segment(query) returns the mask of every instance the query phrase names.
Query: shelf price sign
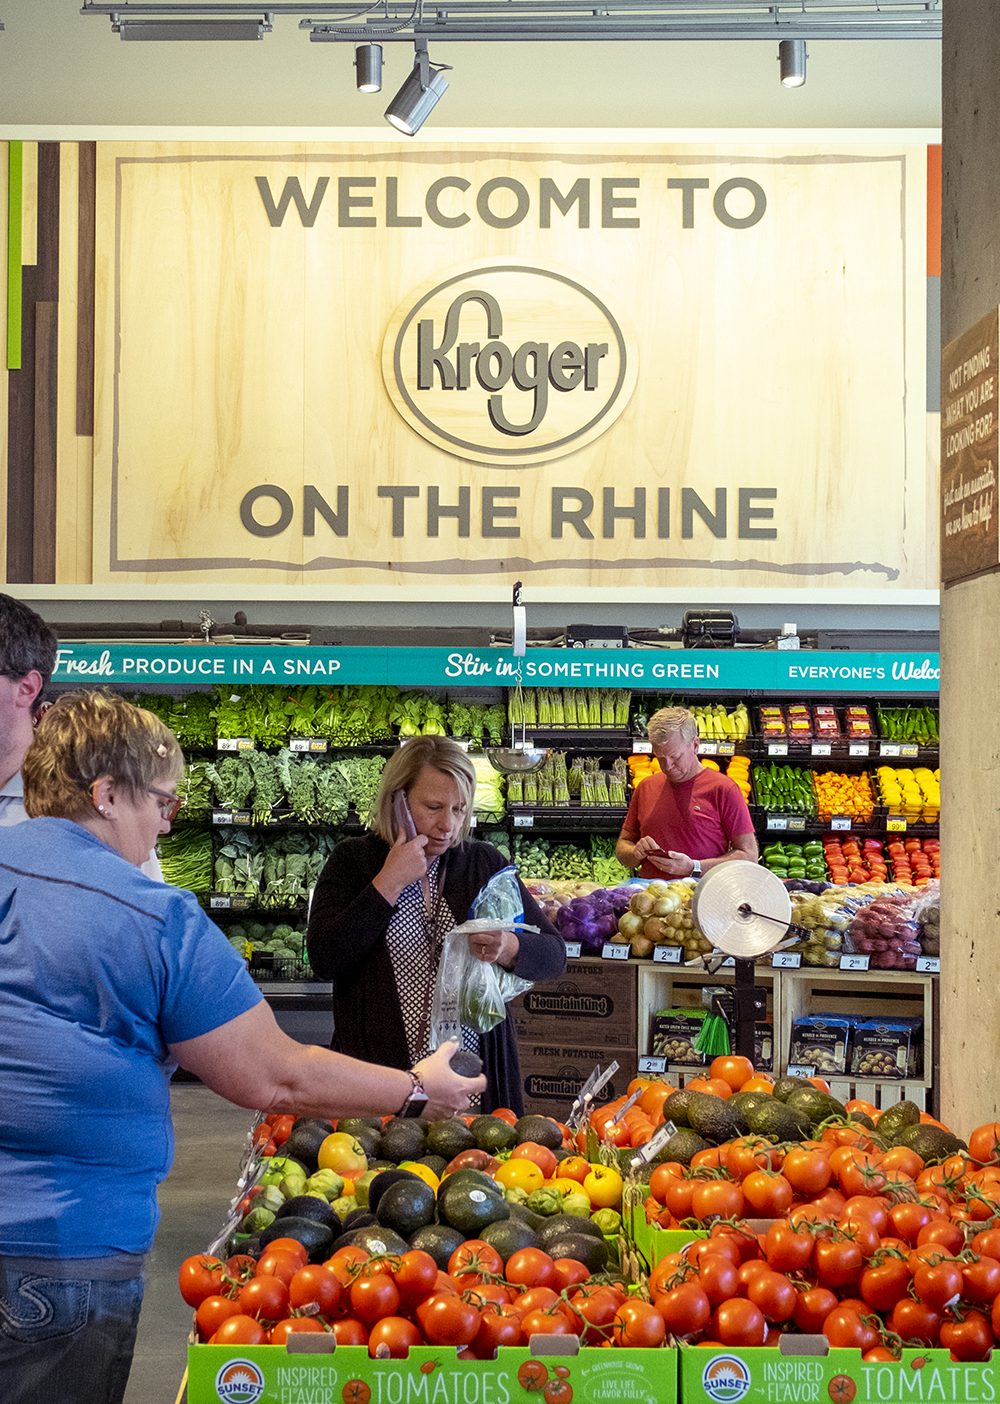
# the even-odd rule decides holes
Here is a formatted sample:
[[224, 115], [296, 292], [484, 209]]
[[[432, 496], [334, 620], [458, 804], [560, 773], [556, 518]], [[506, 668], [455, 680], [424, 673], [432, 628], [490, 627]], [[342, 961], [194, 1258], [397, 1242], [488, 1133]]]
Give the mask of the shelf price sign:
[[255, 749], [255, 741], [251, 738], [241, 737], [239, 738], [217, 738], [216, 747], [218, 752], [229, 752], [250, 751]]
[[850, 817], [839, 815], [831, 816], [830, 824], [833, 831], [850, 831], [852, 827], [852, 821]]
[[940, 973], [940, 958], [933, 956], [917, 956], [915, 968], [918, 973], [925, 973], [936, 974]]
[[326, 754], [328, 750], [328, 739], [320, 737], [292, 737], [289, 741], [289, 750], [294, 753]]
[[698, 747], [699, 754], [709, 755], [713, 756], [719, 754], [719, 747], [717, 742], [708, 740], [702, 741], [700, 739]]
[[654, 947], [652, 958], [655, 963], [676, 964], [680, 964], [682, 952], [680, 947], [669, 945], [658, 945]]
[[530, 814], [514, 814], [513, 819], [513, 824], [515, 828], [530, 828], [534, 826], [534, 815]]
[[848, 752], [850, 757], [868, 757], [870, 753], [870, 749], [868, 741], [849, 742]]
[[886, 828], [887, 832], [906, 832], [907, 828], [907, 820], [900, 816], [888, 816], [886, 823]]
[[767, 754], [770, 756], [788, 756], [788, 746], [787, 742], [769, 742], [767, 745]]
[[768, 815], [767, 820], [767, 828], [770, 830], [787, 830], [789, 827], [789, 820], [787, 816], [773, 815]]
[[868, 971], [870, 963], [870, 956], [866, 954], [845, 954], [840, 957], [839, 966], [840, 970], [846, 971], [863, 972]]
[[629, 944], [608, 942], [604, 944], [601, 951], [602, 959], [623, 961], [629, 958], [631, 949]]
[[565, 945], [567, 959], [577, 959], [581, 957], [582, 949], [581, 942], [566, 942]]
[[773, 969], [800, 969], [802, 962], [801, 952], [786, 951], [777, 951], [772, 954], [771, 963]]
[[639, 1074], [658, 1075], [665, 1073], [668, 1062], [664, 1056], [644, 1055], [639, 1058], [638, 1065]]
[[632, 750], [633, 754], [652, 754], [652, 743], [647, 740], [643, 740], [635, 739], [632, 744]]
[[879, 753], [881, 757], [894, 758], [900, 757], [901, 753], [901, 746], [897, 743], [882, 741], [879, 747]]
[[811, 746], [811, 755], [814, 757], [830, 757], [832, 754], [832, 747], [830, 742], [813, 742]]

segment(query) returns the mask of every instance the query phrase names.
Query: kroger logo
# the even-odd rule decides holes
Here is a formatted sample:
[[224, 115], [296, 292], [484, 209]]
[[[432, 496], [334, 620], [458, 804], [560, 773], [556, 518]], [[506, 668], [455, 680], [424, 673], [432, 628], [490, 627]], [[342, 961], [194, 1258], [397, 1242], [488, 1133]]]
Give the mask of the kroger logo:
[[749, 1371], [745, 1363], [737, 1357], [724, 1355], [714, 1357], [705, 1365], [702, 1376], [702, 1386], [708, 1398], [720, 1404], [736, 1404], [746, 1396], [750, 1389], [751, 1383]]
[[219, 1399], [225, 1404], [257, 1404], [264, 1392], [264, 1379], [258, 1367], [251, 1361], [236, 1359], [228, 1362], [218, 1371], [215, 1382], [216, 1391]]
[[636, 377], [636, 353], [627, 350], [621, 326], [602, 300], [579, 282], [554, 271], [520, 265], [495, 265], [464, 272], [440, 283], [397, 312], [386, 333], [382, 352], [383, 376], [393, 404], [411, 427], [435, 445], [459, 456], [510, 467], [528, 466], [572, 452], [603, 433], [624, 410]]

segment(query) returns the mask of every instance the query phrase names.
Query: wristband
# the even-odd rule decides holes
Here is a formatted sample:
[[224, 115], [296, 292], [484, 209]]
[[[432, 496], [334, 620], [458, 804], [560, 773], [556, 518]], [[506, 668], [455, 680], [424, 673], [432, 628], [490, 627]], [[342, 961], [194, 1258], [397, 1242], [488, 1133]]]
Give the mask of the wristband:
[[419, 1077], [413, 1070], [408, 1069], [407, 1074], [411, 1080], [411, 1088], [396, 1115], [402, 1118], [415, 1118], [421, 1115], [427, 1104], [428, 1099]]

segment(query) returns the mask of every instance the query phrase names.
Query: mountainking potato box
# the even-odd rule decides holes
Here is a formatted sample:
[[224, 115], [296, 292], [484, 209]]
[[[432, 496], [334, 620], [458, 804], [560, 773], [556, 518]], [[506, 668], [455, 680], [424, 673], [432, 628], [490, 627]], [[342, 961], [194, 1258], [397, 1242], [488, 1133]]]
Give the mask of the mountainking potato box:
[[[574, 1355], [533, 1355], [529, 1348], [501, 1348], [495, 1361], [458, 1360], [454, 1347], [416, 1346], [406, 1359], [372, 1360], [363, 1346], [343, 1346], [323, 1355], [276, 1346], [234, 1347], [191, 1344], [188, 1354], [188, 1404], [678, 1404], [678, 1353], [675, 1349], [584, 1348]], [[314, 1335], [298, 1337], [300, 1342], [330, 1344]]]
[[[985, 1363], [963, 1363], [952, 1360], [948, 1350], [904, 1348], [900, 1362], [865, 1362], [857, 1350], [833, 1348], [826, 1354], [788, 1354], [777, 1348], [740, 1349], [685, 1347], [680, 1354], [680, 1404], [795, 1404], [988, 1404], [997, 1400], [1000, 1387], [1000, 1357]], [[798, 1348], [821, 1343], [822, 1337], [784, 1337], [781, 1344]]]

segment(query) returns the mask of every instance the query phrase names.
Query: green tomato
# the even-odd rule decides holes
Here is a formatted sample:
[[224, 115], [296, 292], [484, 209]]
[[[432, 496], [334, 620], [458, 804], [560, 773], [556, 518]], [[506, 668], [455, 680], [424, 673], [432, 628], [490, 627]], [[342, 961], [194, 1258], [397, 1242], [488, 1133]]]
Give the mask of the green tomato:
[[535, 1213], [545, 1216], [550, 1216], [564, 1211], [564, 1199], [559, 1190], [551, 1188], [541, 1188], [531, 1193], [525, 1202], [528, 1209]]
[[330, 1206], [337, 1215], [342, 1222], [351, 1212], [360, 1207], [358, 1200], [352, 1196], [341, 1196], [331, 1202]]
[[270, 1210], [256, 1205], [245, 1217], [240, 1225], [240, 1230], [251, 1234], [263, 1231], [274, 1222], [275, 1214]]
[[581, 1191], [567, 1193], [563, 1201], [562, 1212], [584, 1218], [590, 1217], [591, 1211], [591, 1202], [586, 1194]]
[[307, 1193], [314, 1192], [321, 1194], [327, 1201], [332, 1201], [340, 1197], [343, 1193], [345, 1183], [343, 1177], [331, 1170], [320, 1170], [309, 1177], [306, 1182], [305, 1189]]
[[608, 1208], [598, 1210], [592, 1216], [593, 1222], [600, 1228], [602, 1233], [606, 1235], [614, 1234], [620, 1231], [622, 1223], [621, 1215], [618, 1211]]

